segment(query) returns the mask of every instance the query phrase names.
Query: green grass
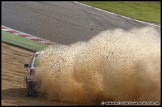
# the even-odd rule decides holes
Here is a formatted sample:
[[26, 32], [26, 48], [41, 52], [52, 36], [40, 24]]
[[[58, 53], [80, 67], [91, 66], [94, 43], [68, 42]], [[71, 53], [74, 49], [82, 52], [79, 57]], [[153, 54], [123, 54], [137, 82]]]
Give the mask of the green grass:
[[130, 17], [136, 19], [141, 20], [146, 22], [157, 23], [159, 24], [160, 22], [160, 2], [142, 2], [136, 1], [138, 2], [134, 1], [85, 1], [81, 2], [92, 6], [95, 7], [105, 10], [115, 13]]
[[35, 51], [37, 51], [42, 50], [42, 49], [47, 47], [49, 45], [45, 44], [31, 40], [20, 36], [14, 35], [10, 33], [2, 31], [1, 30], [2, 36], [2, 41], [8, 43], [12, 44], [25, 48]]

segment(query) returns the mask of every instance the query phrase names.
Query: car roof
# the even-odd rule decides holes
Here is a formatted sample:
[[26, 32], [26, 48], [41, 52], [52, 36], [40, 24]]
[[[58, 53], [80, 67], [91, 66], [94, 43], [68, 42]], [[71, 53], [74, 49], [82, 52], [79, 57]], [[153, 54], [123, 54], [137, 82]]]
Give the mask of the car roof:
[[46, 52], [42, 51], [39, 51], [34, 54], [44, 54]]

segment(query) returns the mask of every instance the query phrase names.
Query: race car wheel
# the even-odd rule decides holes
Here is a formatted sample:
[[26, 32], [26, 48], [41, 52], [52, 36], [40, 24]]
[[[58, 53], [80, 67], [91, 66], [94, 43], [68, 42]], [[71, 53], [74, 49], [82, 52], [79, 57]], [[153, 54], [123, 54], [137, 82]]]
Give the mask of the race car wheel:
[[36, 97], [37, 95], [35, 87], [35, 83], [32, 81], [28, 81], [27, 91], [28, 97]]

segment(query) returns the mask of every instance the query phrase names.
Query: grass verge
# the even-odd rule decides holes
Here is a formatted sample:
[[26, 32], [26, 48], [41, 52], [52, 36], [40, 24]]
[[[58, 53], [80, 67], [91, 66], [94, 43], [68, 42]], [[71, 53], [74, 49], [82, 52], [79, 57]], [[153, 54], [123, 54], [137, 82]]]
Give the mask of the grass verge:
[[160, 22], [160, 12], [161, 14], [160, 9], [161, 11], [160, 6], [160, 2], [152, 2], [154, 1], [150, 2], [151, 1], [147, 2], [141, 1], [142, 2], [138, 1], [83, 1], [80, 3], [84, 3], [92, 6], [95, 7], [108, 11], [122, 15], [130, 17], [136, 19], [141, 20], [147, 22], [155, 23], [159, 24]]
[[42, 49], [47, 47], [49, 45], [45, 44], [31, 40], [23, 37], [12, 34], [4, 31], [1, 31], [2, 35], [2, 41], [8, 43], [18, 46], [29, 49], [33, 51], [37, 51], [42, 50]]

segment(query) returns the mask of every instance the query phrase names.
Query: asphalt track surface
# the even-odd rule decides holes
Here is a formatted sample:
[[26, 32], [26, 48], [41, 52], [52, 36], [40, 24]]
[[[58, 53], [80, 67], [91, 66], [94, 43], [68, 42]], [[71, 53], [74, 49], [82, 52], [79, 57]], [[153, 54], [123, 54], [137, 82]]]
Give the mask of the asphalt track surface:
[[[134, 28], [144, 27], [148, 25], [129, 19], [124, 18], [120, 16], [115, 15], [100, 11], [93, 8], [81, 5], [71, 1], [67, 2], [47, 2], [43, 1], [35, 2], [20, 1], [18, 2], [12, 1], [8, 2], [4, 1], [3, 3], [2, 1], [2, 25], [33, 35], [36, 36], [59, 43], [66, 45], [81, 41], [87, 41], [89, 40], [97, 34], [102, 31], [106, 30], [110, 30], [118, 28], [123, 28], [121, 29], [128, 30]], [[154, 27], [159, 31], [160, 31], [160, 27]]]

